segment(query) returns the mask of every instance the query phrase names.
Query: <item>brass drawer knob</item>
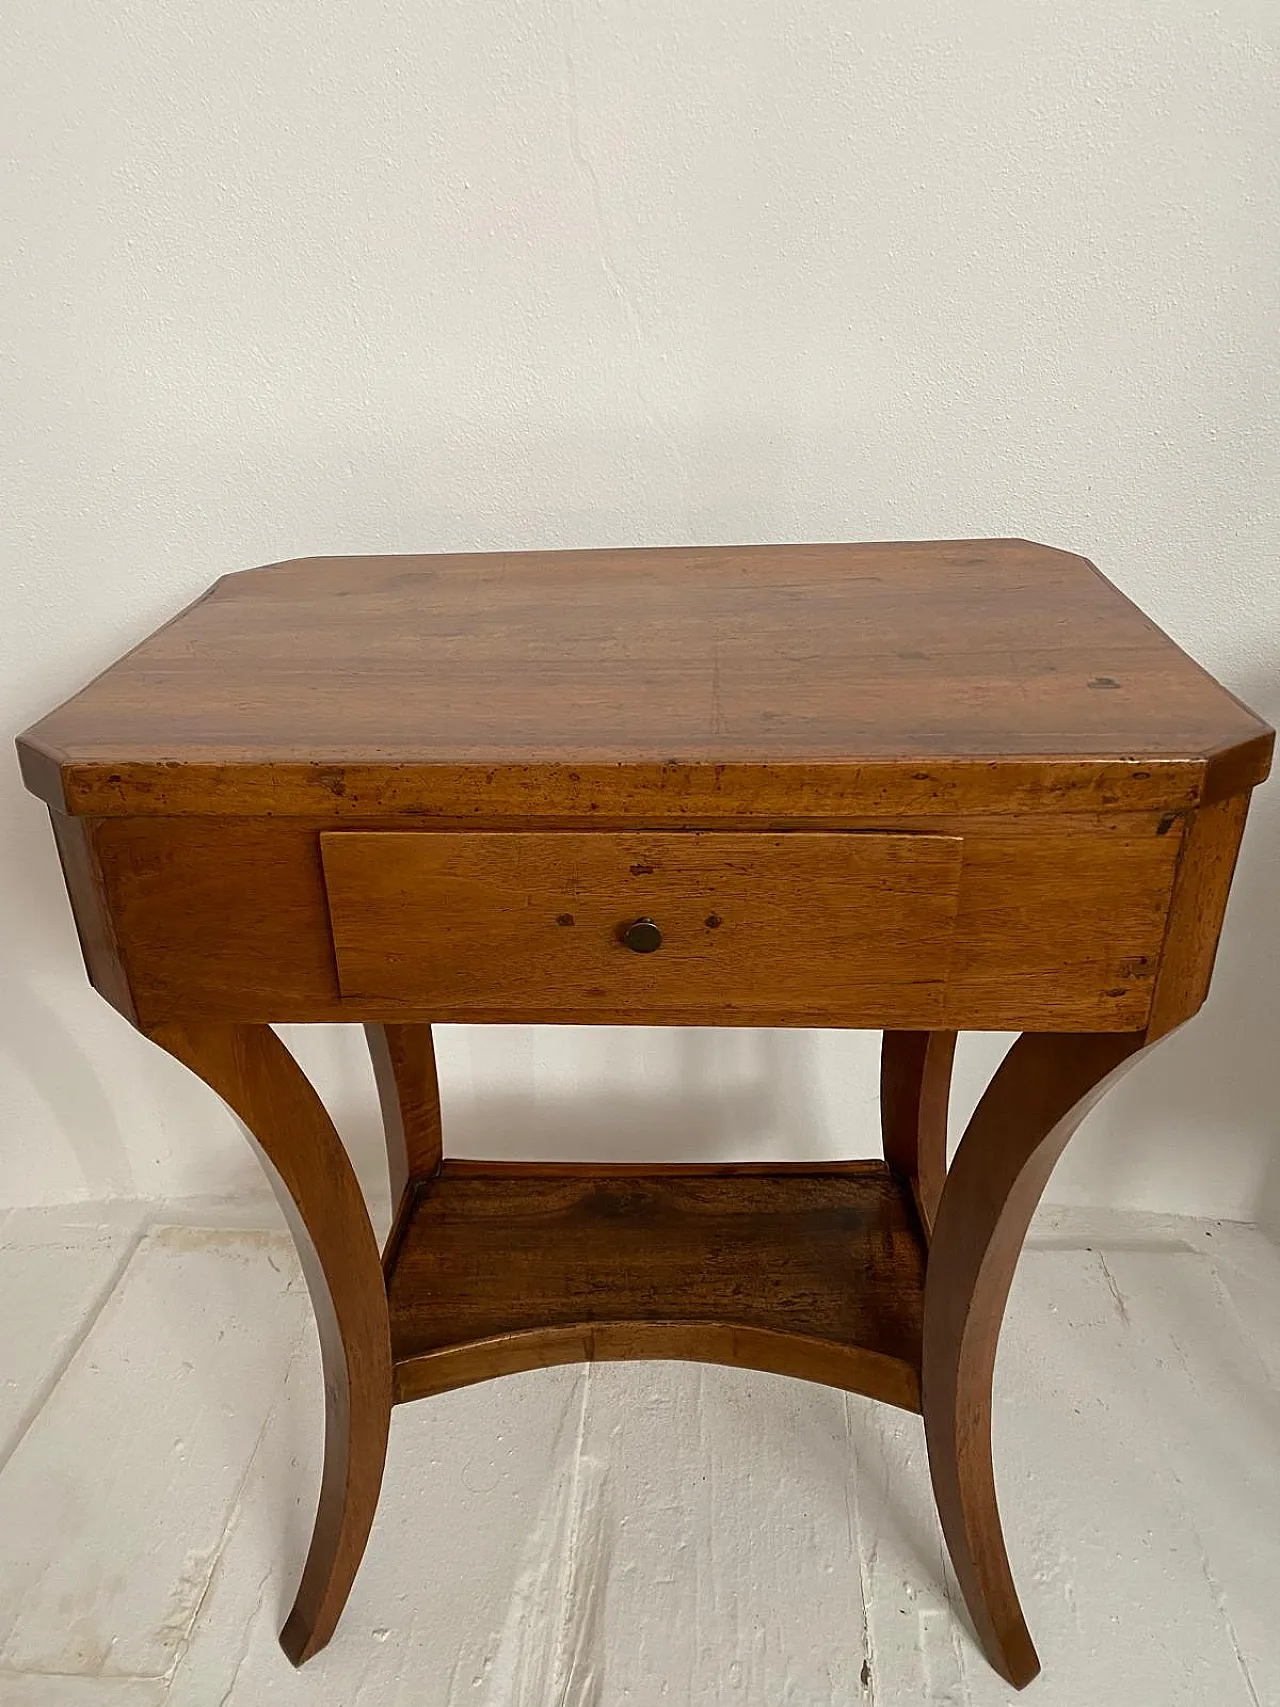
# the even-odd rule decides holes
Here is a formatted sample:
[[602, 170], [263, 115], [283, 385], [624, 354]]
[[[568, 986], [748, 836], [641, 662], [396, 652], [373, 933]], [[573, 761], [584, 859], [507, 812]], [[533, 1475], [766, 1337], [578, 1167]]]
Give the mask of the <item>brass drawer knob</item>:
[[621, 934], [621, 939], [625, 946], [637, 953], [646, 954], [654, 952], [663, 944], [662, 932], [656, 923], [648, 917], [643, 917], [630, 924]]

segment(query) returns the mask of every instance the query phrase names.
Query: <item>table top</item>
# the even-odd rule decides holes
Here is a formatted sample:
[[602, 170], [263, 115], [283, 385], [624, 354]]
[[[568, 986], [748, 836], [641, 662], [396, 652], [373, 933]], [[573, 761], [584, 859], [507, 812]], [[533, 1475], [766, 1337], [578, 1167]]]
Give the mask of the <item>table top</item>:
[[1251, 786], [1266, 774], [1273, 734], [1081, 557], [1019, 540], [893, 544], [762, 546], [307, 559], [230, 575], [19, 740], [27, 785], [58, 809], [98, 815], [169, 812], [498, 815], [513, 810], [636, 812], [644, 799], [660, 814], [769, 811], [821, 815], [855, 799], [860, 810], [1000, 810], [1041, 798], [1119, 808], [1220, 797]]

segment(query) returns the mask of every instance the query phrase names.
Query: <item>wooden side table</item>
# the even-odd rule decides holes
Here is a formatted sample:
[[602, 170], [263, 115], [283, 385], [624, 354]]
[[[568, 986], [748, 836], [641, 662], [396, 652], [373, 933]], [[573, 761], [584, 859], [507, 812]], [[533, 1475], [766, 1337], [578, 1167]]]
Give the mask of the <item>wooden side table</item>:
[[[392, 1404], [521, 1369], [590, 1358], [691, 1358], [761, 1368], [832, 1384], [923, 1413], [940, 1518], [979, 1639], [994, 1668], [1019, 1687], [1039, 1669], [1010, 1573], [995, 1499], [990, 1442], [992, 1376], [1004, 1304], [1029, 1219], [1070, 1132], [1118, 1072], [1204, 1001], [1250, 791], [1266, 775], [1274, 736], [1081, 558], [1023, 541], [304, 560], [231, 576], [19, 740], [26, 784], [48, 804], [92, 984], [134, 1025], [196, 1072], [244, 1119], [291, 1221], [316, 1308], [325, 1374], [327, 1448], [313, 1540], [282, 1644], [299, 1664], [330, 1640], [361, 1559], [379, 1495]], [[669, 1166], [506, 1164], [444, 1159], [430, 1026], [433, 1021], [835, 1026], [883, 1029], [883, 1162]], [[395, 1224], [380, 1252], [347, 1156], [321, 1103], [270, 1025], [339, 1020], [366, 1025], [385, 1113]], [[961, 1029], [1020, 1031], [947, 1167], [946, 1116], [952, 1052]]]

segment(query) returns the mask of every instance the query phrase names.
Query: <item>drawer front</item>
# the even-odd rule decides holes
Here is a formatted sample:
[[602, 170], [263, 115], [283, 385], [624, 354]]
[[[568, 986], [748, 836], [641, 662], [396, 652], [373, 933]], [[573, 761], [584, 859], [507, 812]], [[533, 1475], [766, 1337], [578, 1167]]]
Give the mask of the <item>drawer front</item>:
[[[943, 1024], [964, 846], [959, 836], [897, 833], [545, 832], [332, 831], [319, 838], [339, 985], [343, 999], [422, 1010], [438, 1020], [516, 1018], [575, 1009], [580, 1020], [783, 1023], [796, 1019], [856, 1026], [928, 1027]], [[623, 936], [639, 920], [652, 920], [661, 945], [644, 953], [628, 946]], [[631, 935], [641, 950], [657, 939], [647, 927]]]

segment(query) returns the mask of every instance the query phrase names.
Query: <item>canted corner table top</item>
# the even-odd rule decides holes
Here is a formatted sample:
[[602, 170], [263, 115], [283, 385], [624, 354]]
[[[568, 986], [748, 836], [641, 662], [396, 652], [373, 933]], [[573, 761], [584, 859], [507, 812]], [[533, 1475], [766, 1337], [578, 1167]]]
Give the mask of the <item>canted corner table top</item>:
[[1086, 807], [1209, 802], [1264, 776], [1272, 734], [1083, 558], [1019, 540], [901, 544], [762, 546], [309, 559], [233, 574], [22, 737], [27, 783], [58, 811], [104, 816], [157, 812], [464, 814], [519, 805], [535, 769], [547, 810], [825, 813], [844, 803], [891, 811], [997, 810], [1054, 801]]
[[[1082, 558], [1019, 540], [309, 559], [231, 575], [18, 740], [24, 778], [49, 811], [90, 981], [127, 1022], [205, 1081], [242, 1120], [289, 1215], [314, 1306], [324, 1368], [325, 1460], [312, 1540], [281, 1646], [301, 1665], [337, 1632], [378, 1505], [393, 1405], [523, 1370], [596, 1359], [693, 1358], [820, 1382], [922, 1413], [939, 1518], [980, 1647], [1003, 1678], [1021, 1688], [1040, 1667], [1005, 1549], [990, 1449], [993, 1379], [1004, 1307], [1030, 1217], [1070, 1134], [1121, 1072], [1194, 1015], [1206, 998], [1251, 793], [1269, 767], [1274, 734]], [[448, 1155], [432, 1033], [439, 1022], [870, 1027], [883, 1033], [878, 1157], [835, 1161], [644, 1163], [474, 1160]], [[380, 1239], [334, 1122], [274, 1027], [338, 1021], [363, 1025], [374, 1064], [395, 1216]], [[962, 1030], [1017, 1033], [952, 1154], [947, 1124], [953, 1053]]]

